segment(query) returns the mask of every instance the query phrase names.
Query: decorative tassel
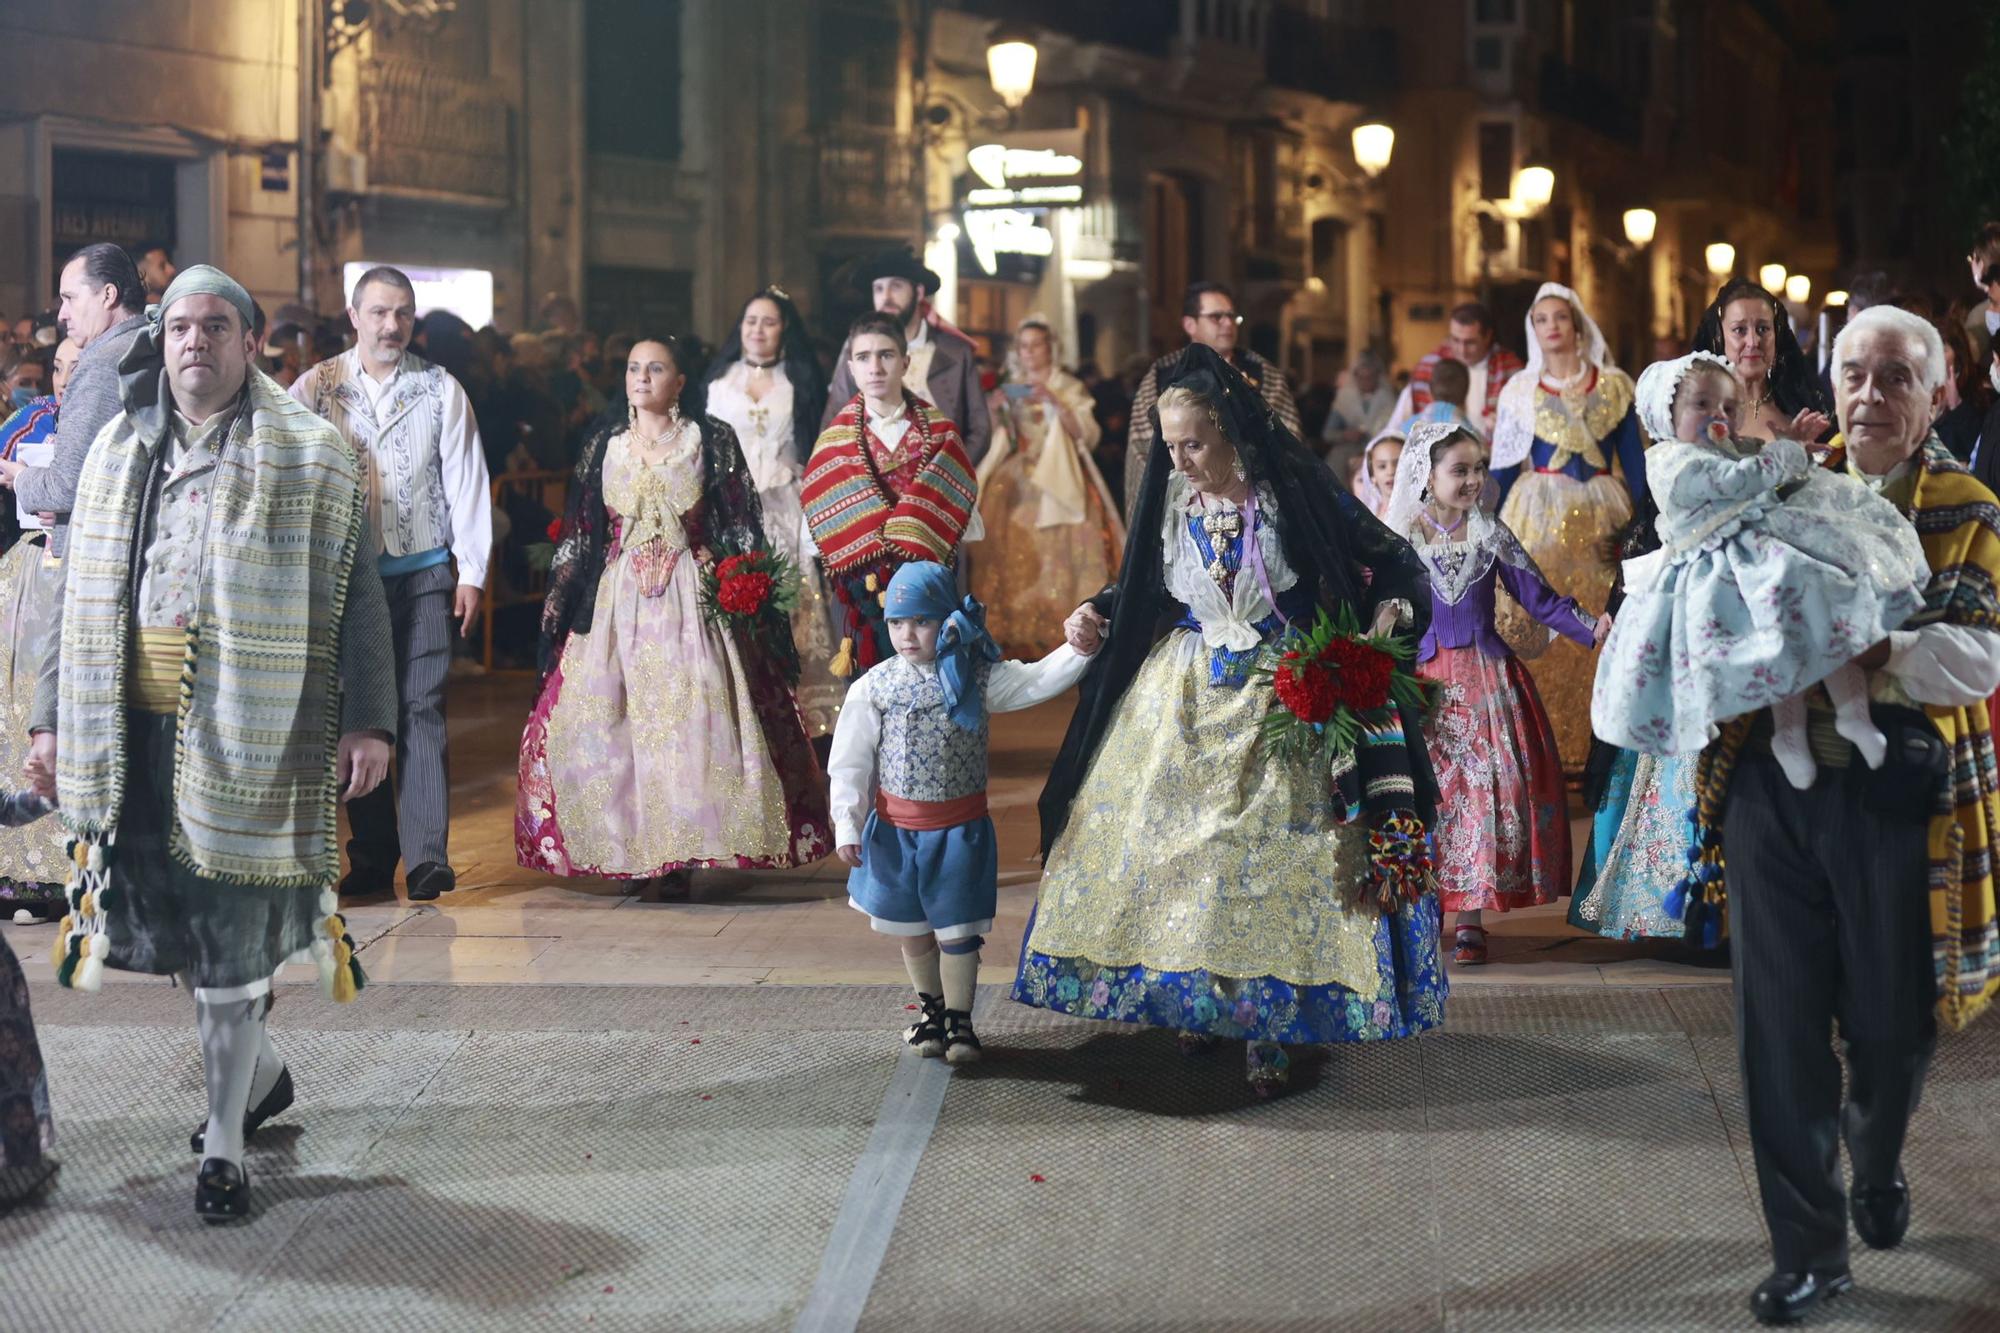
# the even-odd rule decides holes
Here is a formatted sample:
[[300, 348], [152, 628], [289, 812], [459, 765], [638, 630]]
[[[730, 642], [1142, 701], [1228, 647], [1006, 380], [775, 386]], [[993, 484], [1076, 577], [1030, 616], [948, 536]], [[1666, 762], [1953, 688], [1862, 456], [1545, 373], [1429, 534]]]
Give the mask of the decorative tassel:
[[1414, 904], [1434, 890], [1434, 868], [1424, 824], [1411, 813], [1399, 813], [1391, 816], [1370, 834], [1370, 871], [1364, 893], [1371, 890], [1377, 906], [1385, 913], [1393, 913], [1406, 904]]
[[880, 582], [877, 574], [871, 572], [865, 576], [864, 583], [866, 591], [872, 594], [880, 591]]
[[72, 936], [68, 941], [57, 971], [57, 980], [59, 984], [68, 987], [73, 986], [76, 970], [80, 962], [81, 944], [81, 937]]
[[352, 1002], [359, 988], [354, 975], [352, 948], [344, 938], [333, 946], [332, 998], [338, 1003]]
[[72, 915], [65, 915], [59, 924], [51, 952], [51, 966], [60, 970], [68, 947], [70, 934], [76, 929], [76, 918]]
[[829, 664], [829, 673], [839, 679], [847, 679], [853, 675], [855, 666], [854, 653], [854, 640], [850, 637], [843, 637], [839, 650]]

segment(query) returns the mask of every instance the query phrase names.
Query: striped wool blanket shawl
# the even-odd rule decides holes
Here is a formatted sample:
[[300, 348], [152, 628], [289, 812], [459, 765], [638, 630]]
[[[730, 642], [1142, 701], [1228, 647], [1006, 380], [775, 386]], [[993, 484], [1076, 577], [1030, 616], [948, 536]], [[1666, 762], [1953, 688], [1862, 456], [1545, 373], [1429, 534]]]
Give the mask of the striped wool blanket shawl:
[[918, 443], [918, 468], [915, 477], [900, 495], [890, 489], [867, 444], [865, 400], [858, 394], [817, 438], [800, 498], [814, 541], [828, 570], [839, 575], [885, 561], [928, 560], [950, 565], [977, 501], [974, 472], [955, 425], [905, 391], [906, 409], [914, 418], [907, 439]]
[[[1983, 1011], [2000, 991], [2000, 913], [1996, 913], [1993, 855], [2000, 838], [2000, 785], [1987, 703], [1966, 707], [1924, 706], [1950, 755], [1949, 782], [1940, 790], [1928, 827], [1928, 877], [1939, 1024], [1947, 1030], [1959, 1029]], [[1944, 623], [2000, 633], [2000, 504], [1932, 434], [1919, 451], [1915, 490], [1907, 508], [1931, 569], [1924, 605], [1907, 628]], [[1685, 885], [1691, 938], [1704, 917], [1717, 922], [1724, 902], [1726, 857], [1720, 833], [1731, 774], [1753, 727], [1754, 715], [1729, 721], [1698, 760], [1692, 874]], [[1837, 439], [1825, 466], [1844, 471], [1845, 451]]]
[[[243, 398], [233, 407], [212, 479], [195, 623], [189, 627], [178, 712], [170, 852], [188, 870], [225, 883], [282, 887], [330, 884], [337, 873], [335, 769], [339, 726], [339, 637], [347, 586], [365, 518], [355, 454], [334, 429], [253, 368]], [[170, 439], [168, 388], [163, 371], [127, 379], [126, 408], [100, 431], [81, 476], [72, 517], [59, 701], [59, 785], [64, 823], [84, 844], [113, 847], [127, 780], [126, 704], [133, 601], [143, 553], [135, 549]]]

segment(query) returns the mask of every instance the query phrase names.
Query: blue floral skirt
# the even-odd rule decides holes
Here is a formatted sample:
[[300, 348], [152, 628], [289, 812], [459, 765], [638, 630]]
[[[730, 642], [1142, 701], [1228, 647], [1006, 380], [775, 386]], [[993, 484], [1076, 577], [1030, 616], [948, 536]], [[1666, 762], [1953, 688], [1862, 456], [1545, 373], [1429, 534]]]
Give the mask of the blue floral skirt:
[[1386, 916], [1356, 893], [1369, 871], [1367, 830], [1337, 809], [1330, 776], [1319, 764], [1276, 757], [1260, 739], [1260, 724], [1275, 702], [1267, 678], [1216, 684], [1200, 635], [1176, 629], [1157, 645], [1121, 699], [1049, 858], [1011, 996], [1019, 1002], [1082, 1017], [1139, 1023], [1222, 1036], [1303, 1044], [1386, 1039], [1413, 1035], [1441, 1023], [1447, 984], [1438, 960], [1439, 911], [1432, 897]]
[[1102, 966], [1082, 957], [1054, 958], [1025, 948], [1011, 996], [1017, 1002], [1079, 1017], [1132, 1023], [1223, 1037], [1307, 1045], [1410, 1037], [1442, 1024], [1447, 984], [1437, 959], [1439, 919], [1434, 897], [1383, 922], [1377, 934], [1384, 976], [1400, 978], [1368, 997], [1334, 984], [1299, 986], [1271, 976], [1234, 978], [1203, 970], [1160, 973], [1140, 966]]

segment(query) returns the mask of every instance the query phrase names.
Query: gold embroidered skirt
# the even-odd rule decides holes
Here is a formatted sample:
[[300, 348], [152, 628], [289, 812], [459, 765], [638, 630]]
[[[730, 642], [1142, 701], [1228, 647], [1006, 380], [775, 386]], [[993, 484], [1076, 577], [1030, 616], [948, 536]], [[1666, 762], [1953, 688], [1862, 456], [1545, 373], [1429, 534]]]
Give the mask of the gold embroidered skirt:
[[[1524, 470], [1502, 508], [1501, 519], [1513, 531], [1555, 592], [1574, 598], [1592, 615], [1604, 611], [1616, 573], [1616, 565], [1604, 559], [1604, 544], [1633, 517], [1630, 495], [1624, 482], [1607, 473], [1584, 483], [1562, 474]], [[1550, 644], [1548, 630], [1534, 621], [1503, 591], [1496, 600], [1496, 624], [1503, 638], [1518, 651], [1525, 645], [1547, 646], [1545, 653], [1522, 652], [1549, 716], [1565, 773], [1581, 773], [1588, 758], [1591, 738], [1590, 705], [1597, 655], [1565, 640]]]

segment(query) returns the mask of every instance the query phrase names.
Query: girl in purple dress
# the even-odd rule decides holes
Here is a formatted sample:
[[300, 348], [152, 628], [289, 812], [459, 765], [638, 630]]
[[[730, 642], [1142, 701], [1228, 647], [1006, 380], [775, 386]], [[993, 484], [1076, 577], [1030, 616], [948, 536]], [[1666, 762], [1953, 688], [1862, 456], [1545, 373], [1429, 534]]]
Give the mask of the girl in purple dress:
[[1536, 621], [1588, 649], [1601, 642], [1611, 623], [1552, 590], [1509, 528], [1478, 505], [1488, 472], [1486, 447], [1461, 426], [1428, 421], [1411, 427], [1384, 523], [1410, 544], [1431, 574], [1434, 618], [1419, 647], [1417, 673], [1440, 686], [1425, 729], [1441, 792], [1435, 841], [1440, 907], [1458, 913], [1453, 961], [1463, 965], [1484, 963], [1487, 956], [1482, 914], [1549, 902], [1569, 891], [1571, 858], [1562, 769], [1552, 729], [1531, 677], [1494, 627], [1496, 588], [1502, 586]]

